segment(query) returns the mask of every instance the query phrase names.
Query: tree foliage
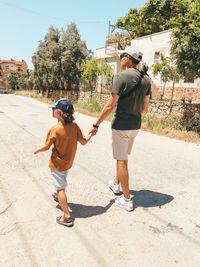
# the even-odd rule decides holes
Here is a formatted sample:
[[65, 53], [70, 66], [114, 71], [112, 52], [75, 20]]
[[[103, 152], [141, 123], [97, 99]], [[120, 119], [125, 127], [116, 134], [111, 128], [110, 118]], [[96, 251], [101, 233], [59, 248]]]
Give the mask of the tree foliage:
[[112, 69], [110, 65], [108, 65], [105, 59], [102, 59], [99, 66], [99, 71], [100, 75], [102, 75], [106, 78], [110, 78], [112, 75]]
[[38, 89], [47, 90], [59, 89], [66, 90], [71, 90], [73, 86], [78, 84], [81, 74], [81, 65], [83, 61], [88, 55], [88, 51], [85, 42], [81, 40], [76, 24], [72, 23], [68, 25], [66, 30], [62, 30], [56, 29], [51, 26], [48, 32], [45, 36], [43, 41], [40, 41], [39, 45], [32, 59], [34, 67], [33, 74], [32, 72], [30, 78], [34, 88]]
[[98, 62], [96, 58], [89, 58], [82, 66], [82, 76], [84, 80], [88, 83], [90, 87], [91, 93], [92, 94], [93, 89], [95, 86], [97, 79], [97, 78], [100, 74], [102, 79], [101, 81], [102, 85], [103, 83], [104, 78], [106, 81], [110, 79], [112, 75], [112, 70], [111, 66], [107, 64], [107, 63], [105, 59], [102, 59], [99, 65]]
[[[153, 75], [155, 76], [159, 74], [160, 74], [161, 81], [165, 82], [164, 83], [164, 88], [165, 86], [166, 82], [172, 81], [172, 88], [170, 102], [170, 114], [172, 110], [172, 104], [174, 89], [175, 83], [179, 82], [181, 76], [178, 72], [177, 70], [176, 61], [171, 57], [165, 57], [165, 56], [161, 54], [160, 57], [160, 61], [156, 63], [152, 66], [153, 71]], [[163, 97], [164, 95], [164, 89], [163, 90]]]
[[107, 41], [107, 44], [118, 43], [118, 49], [123, 50], [127, 47], [125, 46], [129, 46], [131, 43], [132, 38], [130, 34], [125, 32], [120, 32], [122, 33], [117, 32], [113, 35], [111, 35]]
[[12, 73], [12, 74], [8, 76], [8, 81], [12, 89], [15, 90], [19, 88], [27, 89], [26, 88], [28, 87], [29, 83], [28, 84], [29, 80], [29, 73], [27, 74], [20, 74], [17, 72], [16, 72]]
[[177, 71], [187, 78], [190, 78], [196, 76], [200, 77], [200, 22], [199, 18], [200, 10], [200, 0], [147, 0], [146, 4], [139, 9], [134, 8], [130, 8], [127, 14], [123, 17], [119, 18], [115, 24], [116, 28], [122, 28], [127, 30], [132, 39], [170, 29], [172, 32], [172, 47], [171, 54], [176, 59]]
[[118, 19], [115, 25], [117, 27], [121, 27], [127, 29], [130, 34], [132, 38], [136, 38], [150, 34], [162, 31], [168, 29], [169, 29], [169, 23], [168, 23], [170, 19], [175, 13], [173, 4], [174, 0], [148, 0], [145, 5], [140, 8], [141, 9], [134, 8], [130, 8], [128, 13], [125, 16]]
[[179, 5], [180, 11], [177, 17], [172, 19], [171, 22], [173, 26], [172, 33], [173, 31], [172, 49], [172, 53], [176, 59], [177, 68], [178, 72], [188, 79], [196, 77], [200, 77], [200, 18], [199, 20], [200, 12], [200, 0], [188, 1], [190, 0], [182, 0], [186, 5]]
[[66, 88], [70, 91], [72, 84], [77, 84], [81, 76], [81, 66], [88, 54], [87, 48], [85, 42], [81, 41], [76, 25], [72, 23], [68, 26], [67, 30], [62, 32], [61, 45], [61, 79], [64, 85], [68, 87]]
[[93, 58], [91, 58], [87, 60], [86, 61], [82, 66], [82, 76], [86, 83], [88, 83], [90, 87], [91, 95], [92, 95], [94, 85], [96, 82], [97, 78], [99, 74], [98, 62], [97, 59]]
[[8, 76], [7, 81], [8, 79], [9, 84], [14, 91], [18, 85], [19, 74], [16, 72], [14, 73], [12, 73], [12, 74]]
[[187, 13], [191, 3], [191, 0], [148, 0], [140, 9], [134, 8], [130, 8], [128, 12], [124, 17], [120, 17], [115, 24], [116, 28], [123, 28], [127, 30], [130, 34], [132, 38], [136, 38], [150, 34], [156, 33], [165, 30], [172, 29], [176, 25], [176, 21], [177, 17], [181, 18]]

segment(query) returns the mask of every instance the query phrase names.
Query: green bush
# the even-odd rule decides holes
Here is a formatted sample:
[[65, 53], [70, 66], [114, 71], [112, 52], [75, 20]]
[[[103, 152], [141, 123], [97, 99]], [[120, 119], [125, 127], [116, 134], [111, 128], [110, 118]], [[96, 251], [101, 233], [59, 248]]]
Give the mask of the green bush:
[[102, 109], [103, 108], [105, 103], [103, 103], [101, 104], [97, 98], [93, 97], [92, 97], [90, 98], [89, 98], [85, 101], [76, 102], [75, 105], [77, 107], [85, 109], [90, 112], [95, 113], [99, 113]]
[[183, 131], [193, 131], [199, 133], [199, 128], [191, 123], [189, 122], [184, 122], [181, 120], [174, 117], [169, 116], [164, 118], [165, 117], [160, 117], [153, 116], [149, 114], [144, 114], [143, 116], [143, 120], [142, 120], [145, 125], [147, 129], [152, 130], [166, 129], [168, 128]]

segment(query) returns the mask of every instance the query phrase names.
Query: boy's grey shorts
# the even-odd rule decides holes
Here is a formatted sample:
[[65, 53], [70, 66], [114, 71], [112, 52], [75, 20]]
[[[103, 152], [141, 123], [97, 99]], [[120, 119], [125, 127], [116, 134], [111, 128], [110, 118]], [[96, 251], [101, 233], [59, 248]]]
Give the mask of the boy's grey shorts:
[[68, 173], [68, 171], [58, 171], [51, 169], [50, 168], [51, 174], [51, 175], [53, 182], [54, 185], [57, 192], [58, 191], [64, 189], [65, 189], [66, 185], [67, 187], [67, 182], [66, 178]]
[[120, 130], [112, 129], [112, 141], [113, 155], [114, 159], [119, 160], [128, 160], [128, 155], [132, 153], [131, 152], [134, 140], [137, 135], [139, 131], [140, 130]]

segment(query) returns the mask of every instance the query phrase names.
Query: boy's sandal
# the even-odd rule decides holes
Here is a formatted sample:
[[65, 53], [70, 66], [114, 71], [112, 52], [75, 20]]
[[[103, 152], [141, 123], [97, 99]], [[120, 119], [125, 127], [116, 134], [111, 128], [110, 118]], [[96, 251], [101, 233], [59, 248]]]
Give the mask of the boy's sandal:
[[59, 216], [59, 218], [58, 216], [56, 220], [58, 224], [62, 224], [63, 225], [68, 226], [68, 227], [73, 225], [73, 222], [71, 217], [63, 219], [63, 216]]
[[52, 195], [52, 196], [54, 200], [54, 201], [59, 202], [57, 196], [56, 197], [56, 193], [55, 191]]

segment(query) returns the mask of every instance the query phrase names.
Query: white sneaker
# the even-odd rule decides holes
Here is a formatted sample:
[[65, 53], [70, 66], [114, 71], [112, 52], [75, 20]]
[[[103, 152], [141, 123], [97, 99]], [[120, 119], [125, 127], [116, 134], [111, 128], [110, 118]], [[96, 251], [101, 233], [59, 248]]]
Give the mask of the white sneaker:
[[133, 209], [133, 203], [132, 199], [126, 201], [124, 198], [123, 194], [122, 196], [119, 197], [115, 199], [115, 204], [120, 207], [126, 210], [127, 211], [132, 211]]
[[120, 192], [120, 185], [119, 184], [115, 184], [113, 180], [110, 180], [109, 183], [109, 187], [113, 192], [115, 194], [119, 194]]

